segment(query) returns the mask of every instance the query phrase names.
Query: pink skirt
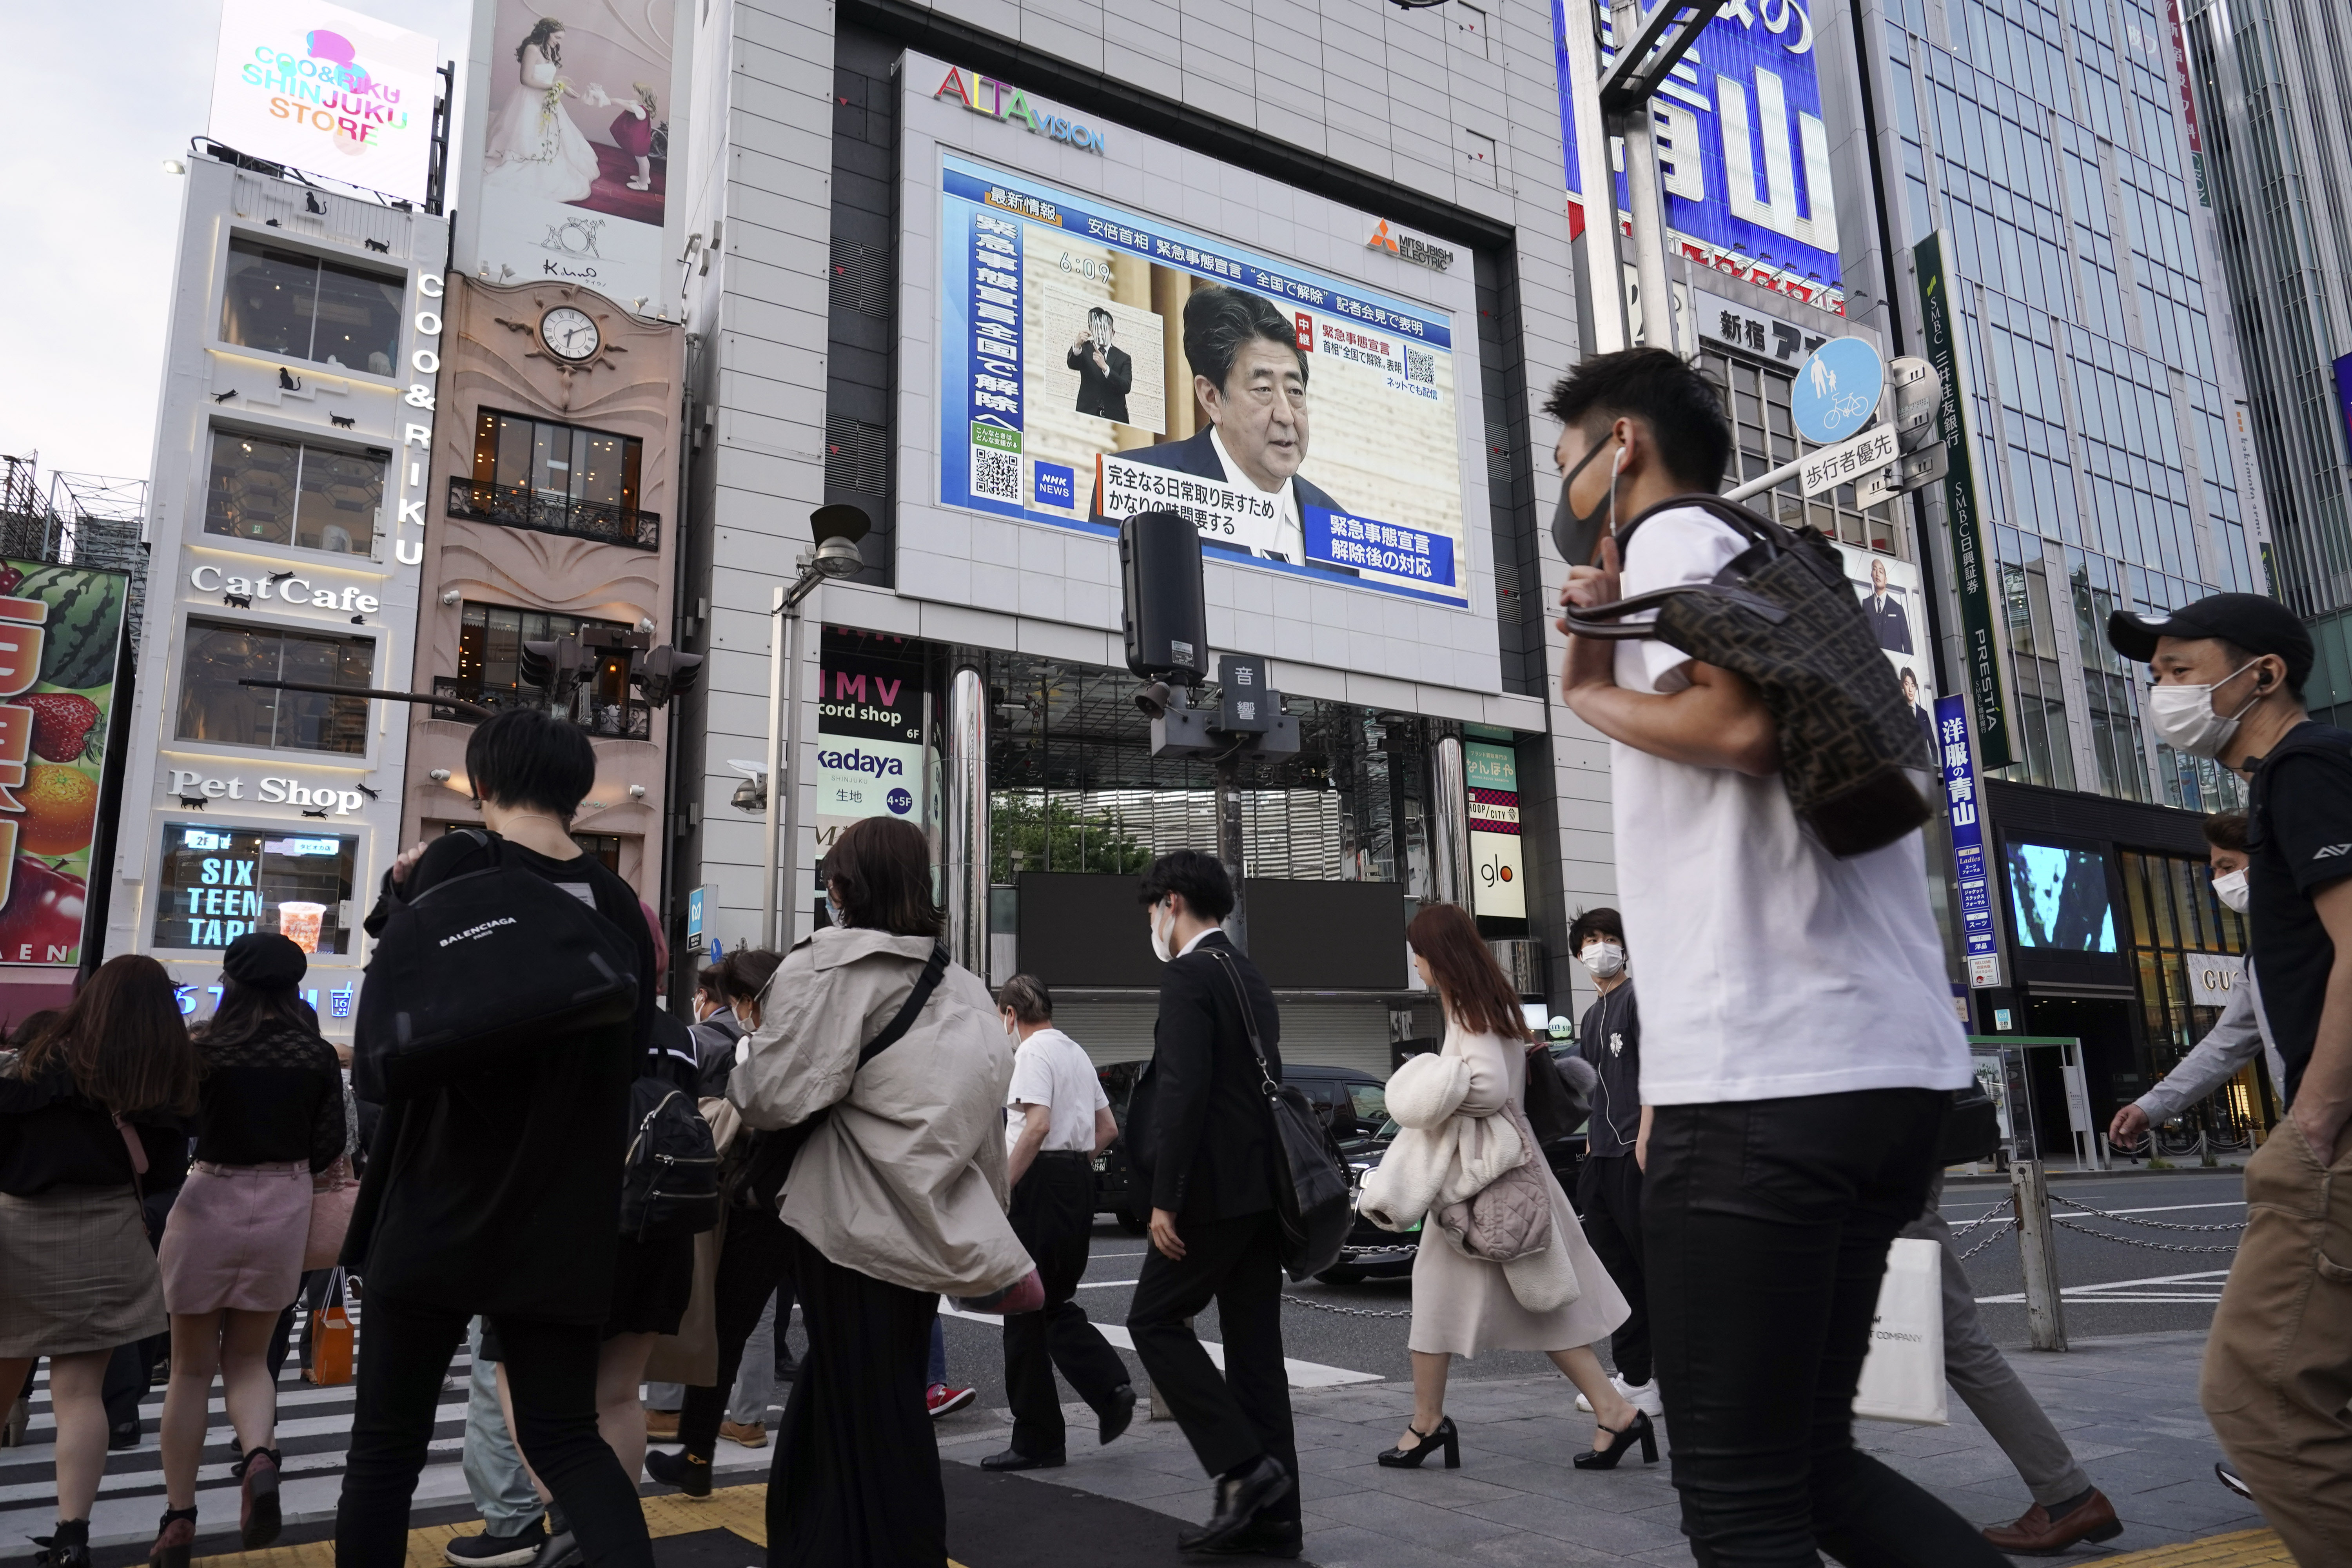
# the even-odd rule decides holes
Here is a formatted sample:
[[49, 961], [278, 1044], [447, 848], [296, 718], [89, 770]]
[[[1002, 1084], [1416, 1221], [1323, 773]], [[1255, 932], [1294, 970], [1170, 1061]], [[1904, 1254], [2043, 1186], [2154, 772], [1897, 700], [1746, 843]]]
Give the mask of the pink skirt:
[[159, 1257], [165, 1307], [171, 1314], [195, 1314], [227, 1310], [276, 1313], [293, 1301], [299, 1290], [312, 1199], [312, 1178], [307, 1165], [300, 1163], [240, 1167], [199, 1163], [191, 1171], [168, 1218]]

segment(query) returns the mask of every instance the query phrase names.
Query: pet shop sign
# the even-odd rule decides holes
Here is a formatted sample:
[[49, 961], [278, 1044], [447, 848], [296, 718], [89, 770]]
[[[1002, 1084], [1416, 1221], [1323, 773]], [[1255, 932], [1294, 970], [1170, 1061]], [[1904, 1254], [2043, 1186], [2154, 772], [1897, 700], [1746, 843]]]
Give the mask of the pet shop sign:
[[321, 0], [224, 0], [208, 133], [211, 138], [250, 156], [319, 174], [417, 203], [425, 199], [436, 77], [436, 40]]

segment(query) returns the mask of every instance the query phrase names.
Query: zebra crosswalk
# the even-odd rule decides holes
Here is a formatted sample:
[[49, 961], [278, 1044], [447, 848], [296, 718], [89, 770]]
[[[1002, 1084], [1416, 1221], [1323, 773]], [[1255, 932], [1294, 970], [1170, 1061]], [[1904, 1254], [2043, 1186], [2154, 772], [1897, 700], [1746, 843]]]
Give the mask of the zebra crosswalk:
[[[311, 1386], [290, 1358], [278, 1384], [277, 1446], [284, 1455], [281, 1505], [289, 1525], [332, 1519], [340, 1494], [354, 1404], [352, 1386]], [[56, 1517], [56, 1429], [45, 1363], [37, 1373], [26, 1443], [0, 1449], [0, 1559], [15, 1560], [29, 1550], [30, 1537], [47, 1535]], [[110, 1451], [90, 1520], [93, 1546], [152, 1541], [165, 1503], [158, 1435], [164, 1390], [159, 1383], [140, 1403], [141, 1439], [137, 1448]], [[443, 1384], [425, 1471], [413, 1504], [417, 1510], [470, 1501], [461, 1463], [472, 1360], [461, 1343]], [[199, 1540], [236, 1531], [240, 1489], [230, 1473], [236, 1445], [216, 1381], [198, 1478]], [[713, 1463], [718, 1474], [740, 1480], [765, 1475], [772, 1454], [723, 1441]]]

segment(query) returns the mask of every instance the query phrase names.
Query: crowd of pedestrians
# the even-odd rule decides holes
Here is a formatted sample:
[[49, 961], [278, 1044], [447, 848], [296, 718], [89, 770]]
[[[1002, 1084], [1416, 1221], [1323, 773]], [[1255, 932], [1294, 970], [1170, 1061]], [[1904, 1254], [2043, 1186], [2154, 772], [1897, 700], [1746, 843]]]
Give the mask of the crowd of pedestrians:
[[[739, 949], [699, 974], [690, 1016], [658, 1004], [670, 963], [659, 920], [569, 828], [596, 774], [583, 731], [529, 709], [485, 721], [466, 756], [483, 825], [413, 847], [387, 869], [366, 929], [383, 942], [436, 900], [545, 897], [586, 919], [608, 984], [544, 1027], [360, 1037], [351, 1081], [299, 992], [306, 956], [284, 936], [247, 934], [226, 951], [219, 1008], [192, 1037], [166, 972], [143, 955], [97, 966], [68, 1007], [23, 1021], [0, 1056], [0, 1395], [47, 1358], [57, 1427], [57, 1526], [41, 1542], [48, 1568], [89, 1568], [89, 1520], [110, 1441], [109, 1367], [139, 1380], [169, 1335], [157, 1568], [188, 1568], [198, 1534], [197, 1478], [215, 1380], [236, 1439], [240, 1543], [258, 1550], [282, 1530], [275, 1384], [297, 1299], [316, 1308], [342, 1268], [364, 1282], [366, 1317], [333, 1550], [343, 1568], [404, 1564], [410, 1507], [456, 1351], [471, 1350], [464, 1471], [484, 1526], [445, 1547], [457, 1568], [651, 1568], [640, 1478], [709, 1496], [718, 1441], [764, 1446], [772, 1394], [789, 1382], [767, 1489], [768, 1560], [779, 1568], [940, 1563], [949, 1521], [932, 1423], [974, 1397], [947, 1377], [940, 1300], [1002, 1318], [1010, 1440], [981, 1468], [1011, 1472], [1066, 1465], [1065, 1382], [1116, 1442], [1139, 1403], [1129, 1363], [1077, 1302], [1094, 1219], [1094, 1160], [1120, 1138], [1150, 1236], [1125, 1324], [1138, 1362], [1211, 1483], [1210, 1517], [1177, 1535], [1184, 1552], [1290, 1558], [1303, 1551], [1302, 1485], [1283, 1337], [1283, 1274], [1303, 1243], [1301, 1152], [1283, 1132], [1281, 1007], [1268, 981], [1225, 931], [1236, 889], [1215, 856], [1178, 849], [1141, 874], [1136, 931], [1163, 966], [1150, 1059], [1119, 1125], [1085, 1046], [1056, 1026], [1051, 989], [1029, 973], [988, 987], [948, 957], [924, 834], [891, 817], [845, 828], [822, 859], [825, 921], [784, 953]], [[2117, 1514], [1986, 1333], [1939, 1199], [1956, 1098], [1974, 1084], [1912, 833], [1837, 855], [1798, 814], [1780, 776], [1788, 738], [1757, 686], [1657, 637], [1569, 637], [1560, 698], [1610, 742], [1620, 905], [1580, 911], [1568, 939], [1596, 992], [1577, 1036], [1590, 1119], [1571, 1201], [1529, 1121], [1530, 1079], [1559, 1070], [1467, 911], [1425, 902], [1405, 936], [1445, 1034], [1388, 1085], [1397, 1134], [1355, 1201], [1374, 1223], [1422, 1234], [1412, 1274], [1412, 1414], [1381, 1467], [1461, 1466], [1465, 1436], [1445, 1405], [1454, 1358], [1540, 1351], [1593, 1419], [1576, 1470], [1670, 1458], [1685, 1531], [1701, 1564], [1993, 1563], [2117, 1535]], [[2307, 719], [2310, 637], [2274, 601], [2224, 594], [2166, 615], [2116, 615], [2113, 646], [2156, 672], [2151, 720], [2163, 740], [2248, 776], [2251, 810], [2208, 821], [2215, 895], [2249, 917], [2257, 961], [2210, 1037], [2108, 1130], [2127, 1146], [2265, 1051], [2288, 1117], [2247, 1169], [2251, 1221], [2210, 1335], [2200, 1396], [2239, 1478], [2305, 1564], [2352, 1563], [2352, 1274], [2335, 1180], [2352, 1172], [2352, 735]], [[1674, 354], [1641, 349], [1590, 360], [1552, 390], [1565, 521], [1592, 546], [1561, 592], [1571, 612], [1717, 579], [1752, 542], [1708, 507], [1732, 449], [1718, 390]], [[1890, 1247], [1900, 1237], [1940, 1244], [1945, 1377], [2012, 1459], [2034, 1502], [2014, 1523], [1982, 1531], [1855, 1444], [1853, 1407]], [[1222, 1362], [1192, 1326], [1214, 1307]]]

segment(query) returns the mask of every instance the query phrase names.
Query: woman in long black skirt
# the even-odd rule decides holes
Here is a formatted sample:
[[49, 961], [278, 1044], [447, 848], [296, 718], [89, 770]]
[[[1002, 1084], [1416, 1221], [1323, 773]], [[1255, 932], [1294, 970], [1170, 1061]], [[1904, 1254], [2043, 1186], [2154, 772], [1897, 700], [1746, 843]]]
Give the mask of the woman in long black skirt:
[[[931, 897], [928, 850], [920, 831], [895, 818], [866, 818], [843, 832], [824, 867], [836, 922], [794, 946], [768, 984], [729, 1093], [752, 1128], [781, 1130], [823, 1116], [791, 1165], [780, 1201], [808, 1344], [779, 1436], [767, 1506], [772, 1568], [937, 1568], [945, 1559], [945, 1503], [923, 1388], [938, 1296], [989, 1294], [1022, 1280], [1032, 1262], [1009, 1226], [1003, 1108], [1013, 1052], [984, 984], [962, 967], [931, 965], [942, 921]], [[896, 1039], [860, 1067], [860, 1051], [894, 1025], [926, 978], [933, 989]]]

